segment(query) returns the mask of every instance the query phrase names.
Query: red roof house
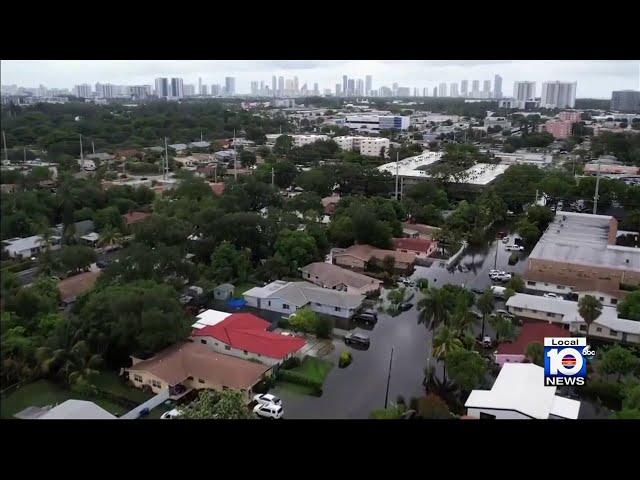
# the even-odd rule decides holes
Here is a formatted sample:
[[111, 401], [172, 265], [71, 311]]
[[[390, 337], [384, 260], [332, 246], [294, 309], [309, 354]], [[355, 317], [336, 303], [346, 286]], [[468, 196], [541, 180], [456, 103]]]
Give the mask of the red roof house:
[[414, 253], [421, 257], [428, 257], [437, 249], [437, 242], [421, 238], [394, 238], [393, 241], [395, 251]]
[[134, 212], [129, 213], [122, 215], [123, 220], [126, 225], [130, 225], [141, 221], [151, 216], [151, 213], [134, 211]]
[[526, 322], [523, 326], [518, 338], [513, 342], [506, 342], [500, 343], [495, 353], [495, 362], [501, 366], [505, 363], [522, 363], [525, 359], [525, 354], [528, 344], [536, 342], [544, 345], [544, 337], [570, 337], [569, 331], [556, 324], [552, 324], [544, 322]]
[[206, 345], [218, 352], [243, 358], [252, 358], [268, 364], [278, 363], [295, 354], [306, 344], [304, 339], [294, 336], [268, 331], [270, 323], [250, 313], [236, 313], [228, 316], [215, 324], [193, 329], [191, 335], [192, 340]]

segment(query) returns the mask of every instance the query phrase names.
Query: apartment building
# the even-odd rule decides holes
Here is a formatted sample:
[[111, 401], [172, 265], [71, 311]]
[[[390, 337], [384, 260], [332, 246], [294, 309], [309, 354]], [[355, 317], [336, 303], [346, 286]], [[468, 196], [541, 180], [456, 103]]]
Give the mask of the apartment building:
[[377, 157], [389, 151], [390, 142], [388, 138], [369, 137], [361, 136], [343, 136], [341, 137], [335, 137], [334, 140], [342, 150], [351, 151], [359, 151], [360, 155], [367, 156]]

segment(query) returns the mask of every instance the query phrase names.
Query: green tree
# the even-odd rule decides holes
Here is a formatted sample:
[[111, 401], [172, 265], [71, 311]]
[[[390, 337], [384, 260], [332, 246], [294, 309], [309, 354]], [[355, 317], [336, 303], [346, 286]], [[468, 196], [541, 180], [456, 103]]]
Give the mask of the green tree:
[[540, 236], [540, 231], [538, 227], [533, 223], [526, 219], [522, 219], [516, 226], [517, 233], [521, 236], [528, 245], [530, 245], [536, 242]]
[[445, 362], [448, 368], [450, 377], [459, 387], [462, 391], [469, 391], [481, 386], [487, 371], [487, 364], [477, 351], [458, 349], [447, 354]]
[[384, 270], [389, 276], [393, 276], [395, 272], [395, 259], [396, 258], [391, 255], [387, 255], [383, 258], [382, 265]]
[[214, 276], [217, 282], [227, 282], [235, 280], [242, 282], [246, 280], [250, 266], [249, 252], [247, 250], [241, 251], [236, 250], [231, 243], [227, 241], [223, 241], [216, 249], [212, 255], [211, 259]]
[[524, 291], [525, 287], [524, 281], [523, 281], [522, 277], [518, 275], [514, 275], [511, 279], [507, 284], [507, 288], [509, 288], [516, 292], [520, 293]]
[[609, 375], [617, 374], [617, 381], [620, 382], [622, 377], [639, 372], [640, 364], [640, 358], [635, 355], [628, 349], [620, 345], [615, 345], [603, 351], [597, 364], [598, 372]]
[[587, 325], [587, 337], [590, 330], [591, 324], [601, 315], [602, 311], [602, 304], [594, 296], [586, 295], [582, 298], [581, 298], [578, 304], [578, 311], [580, 315], [584, 320]]
[[498, 314], [490, 317], [490, 323], [496, 332], [496, 341], [500, 341], [500, 338], [504, 339], [508, 339], [513, 338], [515, 333], [513, 324], [510, 319]]
[[493, 311], [494, 305], [494, 298], [493, 293], [489, 287], [477, 298], [476, 303], [478, 308], [482, 314], [482, 328], [481, 335], [484, 339], [485, 323], [486, 317]]
[[84, 246], [64, 246], [58, 253], [58, 260], [63, 268], [73, 272], [77, 272], [88, 267], [98, 259], [95, 251], [92, 248]]
[[542, 344], [538, 342], [532, 342], [527, 345], [525, 352], [525, 356], [533, 363], [539, 366], [544, 367], [544, 348]]
[[456, 351], [464, 349], [462, 342], [459, 338], [459, 333], [445, 325], [442, 325], [433, 339], [433, 356], [443, 362], [443, 378], [446, 382], [447, 377], [446, 370], [446, 361], [449, 355]]
[[112, 206], [96, 211], [94, 214], [93, 220], [97, 231], [99, 232], [103, 229], [108, 226], [115, 229], [122, 230], [123, 226], [123, 221], [120, 212], [116, 206]]
[[419, 314], [418, 323], [423, 323], [433, 331], [439, 326], [445, 324], [448, 318], [447, 299], [442, 289], [438, 289], [434, 287], [431, 287], [424, 291], [424, 297], [418, 301], [417, 307]]
[[281, 231], [275, 245], [275, 257], [284, 264], [289, 266], [290, 274], [296, 275], [299, 268], [304, 266], [318, 258], [318, 253], [314, 237], [313, 237], [302, 231], [293, 231], [286, 229]]
[[440, 397], [432, 393], [428, 393], [426, 396], [422, 397], [417, 400], [417, 412], [419, 417], [423, 419], [451, 419], [451, 414], [447, 405]]
[[469, 332], [471, 332], [473, 327], [478, 323], [478, 319], [469, 309], [466, 303], [458, 301], [455, 306], [450, 319], [450, 326], [459, 332], [461, 339]]
[[286, 154], [290, 152], [293, 147], [294, 143], [292, 137], [288, 135], [280, 135], [276, 140], [275, 144], [273, 148], [273, 153], [281, 156]]
[[208, 390], [200, 390], [198, 398], [189, 404], [183, 409], [181, 418], [188, 419], [195, 419], [199, 420], [206, 419], [228, 420], [247, 419], [251, 418], [250, 412], [247, 408], [246, 403], [241, 393], [230, 389], [219, 392]]
[[618, 311], [621, 318], [629, 319], [631, 320], [640, 321], [640, 290], [636, 290], [627, 294], [626, 298], [619, 302], [618, 307]]
[[294, 315], [289, 319], [289, 324], [294, 331], [315, 332], [318, 322], [318, 318], [316, 313], [309, 308], [305, 307], [296, 311]]

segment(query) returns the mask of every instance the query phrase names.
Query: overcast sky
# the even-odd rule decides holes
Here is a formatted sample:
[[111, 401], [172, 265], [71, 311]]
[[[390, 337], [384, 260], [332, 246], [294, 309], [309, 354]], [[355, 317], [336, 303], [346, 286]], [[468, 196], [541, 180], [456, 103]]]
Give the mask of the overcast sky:
[[[42, 84], [50, 88], [70, 88], [79, 83], [153, 84], [156, 77], [182, 77], [185, 83], [197, 85], [199, 76], [205, 84], [223, 84], [225, 76], [235, 76], [237, 93], [248, 93], [251, 80], [263, 80], [270, 85], [272, 75], [289, 77], [298, 76], [300, 87], [306, 82], [311, 90], [314, 82], [318, 82], [320, 89], [329, 88], [333, 91], [336, 83], [341, 83], [342, 75], [363, 79], [366, 74], [373, 75], [373, 88], [390, 85], [395, 82], [404, 87], [432, 88], [440, 82], [458, 82], [464, 79], [477, 80], [491, 80], [493, 89], [493, 75], [498, 74], [503, 77], [503, 95], [511, 95], [514, 80], [543, 81], [547, 80], [578, 81], [577, 98], [610, 98], [612, 90], [627, 89], [640, 89], [640, 60], [626, 61], [554, 61], [532, 60], [522, 61], [500, 60], [415, 60], [374, 60], [269, 60], [245, 61], [141, 60], [104, 60], [70, 61], [2, 60], [1, 79], [3, 85], [11, 84], [32, 87]], [[537, 96], [542, 90], [538, 84]]]

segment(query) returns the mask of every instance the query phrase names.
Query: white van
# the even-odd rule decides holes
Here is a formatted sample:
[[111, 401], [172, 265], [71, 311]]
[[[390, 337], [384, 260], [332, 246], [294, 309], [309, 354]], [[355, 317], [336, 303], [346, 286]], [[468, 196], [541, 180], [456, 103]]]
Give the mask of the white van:
[[491, 286], [490, 289], [494, 296], [498, 298], [505, 298], [505, 293], [507, 289], [505, 287], [495, 286]]

